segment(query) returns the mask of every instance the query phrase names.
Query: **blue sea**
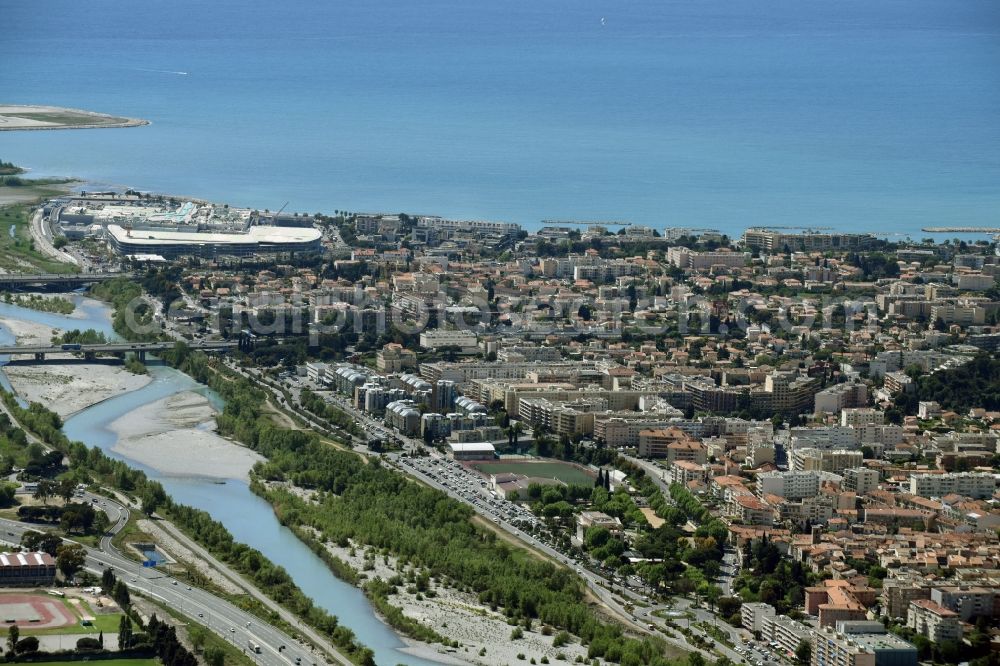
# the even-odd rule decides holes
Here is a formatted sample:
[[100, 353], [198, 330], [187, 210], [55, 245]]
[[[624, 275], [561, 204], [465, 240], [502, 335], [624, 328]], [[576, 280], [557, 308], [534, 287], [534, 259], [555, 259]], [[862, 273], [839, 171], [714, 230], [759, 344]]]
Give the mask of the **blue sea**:
[[29, 166], [39, 175], [74, 175], [94, 182], [203, 197], [238, 205], [309, 212], [343, 210], [423, 213], [511, 221], [535, 228], [542, 219], [626, 220], [646, 225], [712, 227], [736, 234], [750, 224], [818, 226], [919, 235], [921, 225], [1000, 225], [1000, 3], [995, 0], [508, 0], [502, 2], [365, 0], [202, 1], [198, 0], [0, 2], [0, 102], [62, 105], [150, 119], [149, 127], [108, 130], [0, 133], [0, 158]]

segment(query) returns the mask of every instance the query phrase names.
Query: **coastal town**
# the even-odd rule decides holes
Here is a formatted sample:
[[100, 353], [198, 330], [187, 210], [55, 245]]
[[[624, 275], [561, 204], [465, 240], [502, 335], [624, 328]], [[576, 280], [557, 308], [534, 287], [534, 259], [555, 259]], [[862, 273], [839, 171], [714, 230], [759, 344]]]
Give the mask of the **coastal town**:
[[[23, 227], [35, 252], [66, 268], [61, 273], [4, 272], [0, 284], [9, 294], [3, 322], [13, 333], [5, 374], [15, 394], [67, 418], [148, 385], [158, 364], [176, 367], [226, 398], [224, 411], [189, 386], [114, 422], [115, 455], [165, 474], [244, 480], [339, 577], [363, 589], [383, 619], [412, 642], [414, 653], [446, 663], [653, 663], [653, 657], [697, 664], [904, 666], [932, 663], [995, 664], [1000, 650], [1000, 356], [1000, 255], [995, 237], [901, 240], [823, 228], [749, 228], [736, 238], [714, 229], [648, 227], [621, 221], [546, 220], [531, 231], [513, 223], [350, 211], [309, 214], [254, 209], [130, 191], [67, 192], [32, 208]], [[571, 620], [544, 594], [518, 598], [463, 561], [474, 548], [447, 558], [419, 540], [465, 528], [568, 577], [558, 583], [612, 631]], [[111, 310], [109, 330], [72, 330], [18, 320], [17, 310], [54, 308], [69, 280], [77, 280]], [[213, 573], [192, 551], [148, 526], [143, 534], [174, 560]], [[296, 453], [308, 445], [341, 457], [329, 469]], [[416, 506], [389, 505], [411, 493], [430, 493]], [[336, 478], [362, 461], [354, 479]], [[443, 501], [454, 513], [436, 523]], [[399, 482], [387, 495], [364, 493]]]

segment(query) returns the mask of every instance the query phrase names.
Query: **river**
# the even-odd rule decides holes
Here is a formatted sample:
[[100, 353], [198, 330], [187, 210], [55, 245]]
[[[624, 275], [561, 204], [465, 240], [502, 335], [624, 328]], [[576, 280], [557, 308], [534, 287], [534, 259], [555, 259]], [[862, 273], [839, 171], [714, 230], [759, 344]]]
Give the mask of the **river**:
[[[394, 631], [379, 619], [363, 593], [357, 588], [336, 578], [319, 558], [276, 519], [269, 504], [251, 492], [246, 482], [238, 479], [230, 479], [222, 485], [203, 478], [166, 475], [112, 451], [118, 437], [108, 426], [118, 418], [142, 406], [180, 392], [195, 391], [206, 396], [216, 409], [222, 409], [223, 401], [216, 393], [173, 368], [151, 365], [152, 382], [140, 389], [111, 398], [81, 411], [66, 420], [63, 430], [68, 437], [102, 449], [109, 456], [123, 460], [160, 482], [176, 501], [204, 510], [227, 527], [235, 539], [256, 548], [272, 561], [285, 568], [299, 586], [321, 607], [338, 617], [341, 624], [350, 628], [364, 645], [374, 650], [379, 665], [408, 664], [415, 666], [431, 666], [438, 663], [415, 657], [400, 651], [407, 646]], [[113, 336], [109, 307], [78, 295], [72, 295], [79, 308], [72, 316], [40, 312], [8, 304], [0, 304], [0, 344], [13, 344], [15, 338], [2, 322], [9, 319], [32, 322], [63, 329], [92, 328]], [[10, 391], [10, 384], [5, 374], [0, 372], [0, 384]]]

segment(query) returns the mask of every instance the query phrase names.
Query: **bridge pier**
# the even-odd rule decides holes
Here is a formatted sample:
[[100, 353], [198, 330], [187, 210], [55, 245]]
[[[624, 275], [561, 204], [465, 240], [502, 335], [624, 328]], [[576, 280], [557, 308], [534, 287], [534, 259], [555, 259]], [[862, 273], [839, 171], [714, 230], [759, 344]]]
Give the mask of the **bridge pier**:
[[34, 359], [39, 362], [44, 361], [45, 357], [44, 353], [39, 352], [34, 354]]
[[85, 351], [84, 354], [84, 359], [87, 360], [93, 360], [95, 357], [95, 352]]
[[137, 356], [139, 361], [144, 363], [146, 359], [146, 355], [145, 350], [141, 349], [137, 351]]

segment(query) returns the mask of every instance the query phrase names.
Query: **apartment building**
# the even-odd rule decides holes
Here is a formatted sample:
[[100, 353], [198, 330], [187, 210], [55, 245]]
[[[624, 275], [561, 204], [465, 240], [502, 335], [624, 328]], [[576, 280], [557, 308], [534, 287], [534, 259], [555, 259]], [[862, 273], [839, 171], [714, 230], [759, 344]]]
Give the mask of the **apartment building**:
[[984, 587], [954, 586], [933, 588], [930, 593], [930, 600], [942, 607], [956, 613], [961, 621], [968, 622], [974, 618], [983, 617], [992, 618], [998, 609], [998, 590]]
[[705, 481], [707, 478], [707, 466], [693, 462], [684, 460], [676, 460], [670, 468], [670, 478], [673, 483], [685, 485], [691, 481]]
[[841, 474], [845, 469], [860, 467], [863, 463], [863, 453], [859, 450], [849, 450], [845, 449], [823, 450], [812, 448], [795, 448], [790, 457], [791, 469], [797, 471], [820, 471]]
[[921, 578], [903, 577], [905, 578], [886, 578], [883, 582], [882, 592], [880, 602], [883, 614], [891, 618], [907, 618], [911, 601], [920, 600], [929, 600], [931, 588], [927, 582]]
[[727, 508], [729, 515], [744, 525], [758, 525], [769, 526], [774, 524], [774, 508], [748, 492], [731, 493], [731, 498]]
[[996, 490], [997, 476], [991, 473], [981, 473], [959, 472], [940, 474], [918, 474], [910, 477], [910, 493], [923, 497], [941, 497], [951, 494], [955, 494], [976, 499], [986, 499], [992, 497]]
[[671, 419], [676, 417], [673, 412], [661, 412], [647, 413], [626, 411], [624, 412], [610, 412], [603, 414], [595, 414], [593, 433], [594, 438], [612, 448], [625, 447], [637, 447], [639, 442], [639, 433], [644, 430], [664, 429], [670, 427]]
[[962, 306], [951, 304], [934, 305], [931, 309], [930, 316], [932, 322], [940, 319], [947, 324], [956, 324], [960, 326], [964, 326], [981, 325], [985, 323], [986, 309], [982, 307], [970, 306]]
[[411, 350], [406, 349], [401, 345], [397, 343], [388, 343], [376, 353], [376, 367], [378, 371], [386, 374], [397, 373], [401, 372], [406, 369], [416, 368], [417, 362], [416, 354]]
[[763, 393], [751, 391], [751, 400], [767, 398], [769, 408], [775, 412], [799, 414], [811, 411], [814, 401], [814, 397], [819, 387], [819, 379], [790, 372], [775, 371], [766, 377]]
[[423, 378], [431, 382], [441, 379], [446, 379], [460, 383], [467, 383], [475, 379], [519, 380], [525, 378], [529, 372], [540, 371], [557, 372], [561, 370], [568, 372], [595, 368], [594, 363], [585, 363], [511, 362], [502, 363], [482, 361], [471, 361], [467, 362], [436, 362], [420, 364], [420, 373]]
[[702, 252], [693, 251], [681, 246], [674, 246], [667, 250], [666, 258], [667, 262], [676, 267], [695, 270], [706, 270], [716, 266], [721, 266], [729, 268], [737, 268], [745, 266], [749, 263], [751, 256], [749, 252], [718, 251]]
[[843, 469], [842, 475], [844, 480], [842, 485], [843, 489], [855, 492], [859, 496], [864, 496], [878, 489], [880, 476], [878, 470], [862, 467]]
[[838, 622], [836, 627], [826, 627], [816, 632], [812, 657], [811, 666], [917, 666], [918, 651], [914, 645], [893, 634], [888, 633], [882, 623], [865, 621], [855, 622]]
[[588, 435], [593, 432], [595, 412], [607, 411], [607, 401], [601, 398], [579, 399], [571, 401], [557, 401], [540, 398], [523, 397], [518, 401], [518, 416], [535, 427], [543, 426], [556, 435], [574, 436], [579, 434]]
[[834, 626], [837, 622], [844, 621], [865, 620], [868, 605], [875, 603], [876, 591], [868, 586], [854, 585], [845, 580], [836, 579], [823, 581], [823, 586], [805, 588], [805, 605], [806, 613], [818, 616], [819, 626], [824, 627]]
[[743, 244], [747, 247], [769, 252], [847, 250], [860, 250], [872, 248], [877, 242], [877, 238], [870, 234], [853, 234], [808, 232], [792, 234], [766, 230], [767, 229], [747, 229], [742, 238]]
[[859, 408], [867, 404], [868, 398], [868, 391], [867, 386], [861, 383], [842, 383], [831, 386], [816, 393], [814, 399], [814, 411], [818, 414], [835, 414], [846, 408]]
[[933, 642], [939, 642], [951, 640], [958, 641], [962, 636], [962, 628], [958, 614], [941, 606], [930, 599], [919, 599], [911, 602], [908, 609], [907, 620], [907, 626], [926, 637]]
[[707, 463], [707, 449], [703, 444], [691, 438], [681, 429], [674, 427], [664, 429], [644, 430], [639, 433], [638, 455], [642, 457], [657, 458], [665, 458], [670, 464], [679, 461], [688, 461], [701, 465]]
[[880, 425], [884, 423], [884, 412], [870, 407], [850, 407], [848, 408], [843, 408], [840, 414], [840, 426], [846, 427], [856, 428], [860, 426], [872, 424], [875, 425]]
[[825, 627], [824, 630], [815, 632], [811, 662], [811, 666], [876, 666], [876, 658], [873, 652], [858, 644], [852, 639], [838, 635], [832, 631], [833, 627]]
[[743, 604], [740, 608], [742, 626], [752, 632], [763, 631], [765, 617], [773, 619], [776, 615], [776, 610], [772, 605], [760, 602], [749, 602]]
[[763, 627], [762, 634], [765, 640], [776, 642], [784, 650], [789, 653], [794, 654], [800, 643], [804, 641], [812, 644], [814, 640], [814, 633], [811, 628], [784, 615], [763, 618]]
[[467, 330], [450, 330], [436, 329], [422, 331], [419, 336], [419, 345], [425, 349], [436, 350], [448, 347], [457, 347], [463, 352], [475, 351], [478, 345], [475, 333]]
[[886, 392], [891, 395], [896, 395], [902, 393], [908, 393], [913, 391], [915, 386], [912, 379], [903, 372], [899, 371], [885, 373], [884, 388]]
[[812, 471], [791, 471], [785, 472], [773, 471], [757, 474], [757, 493], [762, 497], [769, 494], [792, 500], [813, 497], [819, 493], [820, 475]]

